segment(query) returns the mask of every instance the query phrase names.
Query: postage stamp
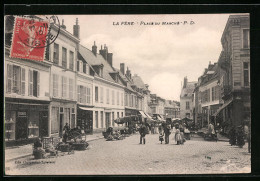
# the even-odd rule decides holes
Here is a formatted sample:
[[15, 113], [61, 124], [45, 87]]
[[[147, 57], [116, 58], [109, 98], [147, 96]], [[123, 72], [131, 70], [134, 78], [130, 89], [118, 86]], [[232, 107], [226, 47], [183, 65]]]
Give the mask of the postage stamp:
[[34, 60], [38, 61], [42, 61], [44, 60], [45, 52], [45, 48], [48, 42], [49, 32], [49, 21], [45, 20], [31, 19], [23, 17], [16, 17], [15, 20], [14, 26], [12, 43], [10, 57], [17, 58]]

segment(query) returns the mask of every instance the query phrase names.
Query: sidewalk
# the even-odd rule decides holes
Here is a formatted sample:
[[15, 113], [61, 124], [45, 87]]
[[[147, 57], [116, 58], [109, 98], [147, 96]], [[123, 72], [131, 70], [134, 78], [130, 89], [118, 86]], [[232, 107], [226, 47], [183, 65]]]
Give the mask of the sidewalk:
[[[32, 155], [32, 150], [33, 144], [28, 144], [26, 145], [10, 147], [5, 148], [5, 162], [8, 162], [16, 160], [21, 158], [28, 157]], [[96, 133], [98, 134], [88, 135], [86, 137], [86, 141], [89, 142], [99, 139], [104, 138], [102, 134], [103, 133]], [[84, 141], [84, 136], [83, 139]]]
[[[220, 141], [229, 142], [229, 138], [228, 138], [224, 136], [219, 133], [217, 133], [218, 141]], [[196, 132], [198, 133], [202, 133], [202, 135], [206, 133], [208, 129], [207, 128], [203, 128], [201, 129], [200, 129]]]

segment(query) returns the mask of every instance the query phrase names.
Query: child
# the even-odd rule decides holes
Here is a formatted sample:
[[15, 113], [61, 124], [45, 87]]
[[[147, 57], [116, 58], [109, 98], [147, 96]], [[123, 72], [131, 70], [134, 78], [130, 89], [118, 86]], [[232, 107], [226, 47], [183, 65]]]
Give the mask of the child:
[[164, 140], [163, 136], [164, 138], [164, 132], [162, 130], [159, 135], [159, 141], [161, 141], [161, 145]]

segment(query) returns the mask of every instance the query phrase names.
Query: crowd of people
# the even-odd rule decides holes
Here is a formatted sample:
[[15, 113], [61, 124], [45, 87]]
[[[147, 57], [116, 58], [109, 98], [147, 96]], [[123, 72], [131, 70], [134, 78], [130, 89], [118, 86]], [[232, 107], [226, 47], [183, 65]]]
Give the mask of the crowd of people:
[[[172, 124], [162, 123], [158, 125], [159, 140], [161, 143], [162, 144], [164, 140], [166, 145], [170, 143], [170, 136], [174, 131], [174, 139], [177, 145], [179, 145], [184, 144], [184, 143], [186, 140], [184, 134], [185, 130], [187, 130], [185, 126], [185, 123], [184, 125], [180, 124], [175, 124], [173, 127]], [[155, 127], [151, 126], [149, 126], [149, 124], [144, 123], [143, 122], [139, 128], [140, 138], [140, 144], [145, 144], [146, 142], [145, 136], [151, 132], [153, 134], [157, 134], [151, 130]]]

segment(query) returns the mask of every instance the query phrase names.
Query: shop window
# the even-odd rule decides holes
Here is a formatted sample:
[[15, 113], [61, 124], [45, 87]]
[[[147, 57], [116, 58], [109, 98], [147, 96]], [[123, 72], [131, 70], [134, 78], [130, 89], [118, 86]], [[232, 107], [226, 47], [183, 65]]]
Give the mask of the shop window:
[[67, 67], [67, 49], [63, 47], [62, 48], [62, 66], [65, 70]]
[[6, 109], [5, 114], [5, 139], [6, 141], [15, 140], [15, 131], [16, 115], [16, 111], [7, 111]]
[[59, 45], [55, 43], [54, 44], [53, 58], [53, 63], [57, 65], [59, 65]]
[[39, 136], [39, 112], [37, 111], [30, 111], [29, 116], [28, 132], [28, 138], [40, 137]]
[[38, 97], [40, 92], [39, 93], [40, 89], [40, 72], [32, 70], [29, 70], [29, 85], [28, 83], [29, 87], [29, 94], [28, 92], [29, 96], [31, 96]]
[[70, 51], [69, 56], [69, 62], [70, 60], [69, 65], [69, 69], [73, 71], [74, 69], [74, 52]]

